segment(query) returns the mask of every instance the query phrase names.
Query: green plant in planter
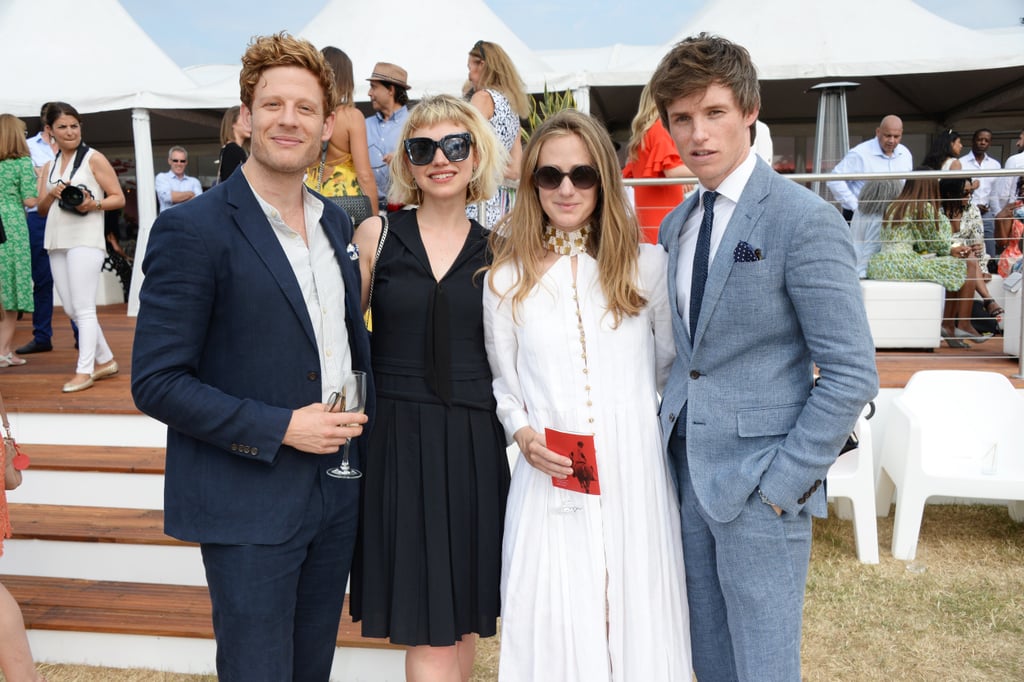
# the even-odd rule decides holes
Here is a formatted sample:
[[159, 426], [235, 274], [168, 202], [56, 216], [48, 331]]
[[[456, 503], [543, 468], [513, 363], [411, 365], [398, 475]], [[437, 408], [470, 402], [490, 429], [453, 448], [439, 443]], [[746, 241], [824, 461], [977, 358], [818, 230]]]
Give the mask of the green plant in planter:
[[576, 103], [571, 91], [567, 90], [563, 92], [549, 91], [546, 84], [541, 98], [531, 97], [531, 110], [525, 126], [522, 131], [523, 143], [528, 142], [533, 131], [545, 120], [553, 114], [559, 111], [576, 108]]

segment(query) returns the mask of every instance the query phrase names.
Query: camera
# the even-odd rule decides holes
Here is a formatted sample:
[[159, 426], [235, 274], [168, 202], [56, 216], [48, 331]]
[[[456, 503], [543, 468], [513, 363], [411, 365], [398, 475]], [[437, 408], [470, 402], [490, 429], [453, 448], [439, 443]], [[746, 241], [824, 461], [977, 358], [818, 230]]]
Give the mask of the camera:
[[83, 204], [88, 196], [92, 196], [91, 192], [85, 185], [74, 185], [66, 184], [60, 194], [60, 198], [58, 202], [59, 207], [65, 210], [81, 215], [77, 208]]

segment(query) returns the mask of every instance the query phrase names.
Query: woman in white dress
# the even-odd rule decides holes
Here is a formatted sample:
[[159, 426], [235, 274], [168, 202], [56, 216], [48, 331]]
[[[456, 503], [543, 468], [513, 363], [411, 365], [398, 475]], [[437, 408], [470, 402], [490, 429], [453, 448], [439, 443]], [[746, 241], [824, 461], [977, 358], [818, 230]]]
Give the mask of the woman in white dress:
[[[604, 128], [583, 113], [567, 111], [554, 115], [537, 129], [525, 150], [520, 193], [515, 207], [491, 238], [494, 260], [483, 290], [485, 337], [500, 421], [519, 448], [508, 499], [502, 561], [502, 629], [499, 679], [507, 682], [548, 679], [571, 682], [691, 680], [689, 634], [678, 508], [660, 441], [657, 390], [663, 385], [674, 355], [666, 277], [666, 255], [659, 245], [640, 245], [639, 227], [626, 199], [612, 144]], [[599, 495], [570, 492], [554, 487], [552, 479], [573, 475], [572, 461], [545, 448], [544, 428], [593, 435]]]

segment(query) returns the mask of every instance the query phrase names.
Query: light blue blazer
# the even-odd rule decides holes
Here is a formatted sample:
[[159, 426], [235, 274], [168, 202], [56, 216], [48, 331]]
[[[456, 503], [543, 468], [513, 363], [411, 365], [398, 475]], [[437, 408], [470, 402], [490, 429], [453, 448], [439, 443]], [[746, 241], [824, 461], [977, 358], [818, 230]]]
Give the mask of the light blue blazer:
[[[660, 415], [666, 449], [684, 404], [688, 402], [686, 430], [688, 467], [698, 501], [715, 521], [733, 521], [757, 488], [786, 512], [797, 513], [805, 506], [814, 516], [825, 516], [826, 502], [822, 482], [866, 403], [877, 394], [878, 384], [873, 347], [859, 285], [849, 228], [834, 207], [804, 188], [778, 174], [758, 158], [709, 270], [699, 323], [693, 341], [675, 305], [681, 227], [698, 202], [696, 191], [663, 220], [659, 239], [668, 252], [668, 282], [677, 352], [663, 399]], [[742, 241], [761, 252], [762, 260], [734, 263], [733, 250]], [[812, 387], [815, 365], [822, 379]]]

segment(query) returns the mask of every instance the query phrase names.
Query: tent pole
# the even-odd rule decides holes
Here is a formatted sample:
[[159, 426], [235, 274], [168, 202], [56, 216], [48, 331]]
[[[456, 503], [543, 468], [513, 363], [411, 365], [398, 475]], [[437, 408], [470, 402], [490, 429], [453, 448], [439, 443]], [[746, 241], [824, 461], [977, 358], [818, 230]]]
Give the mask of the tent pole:
[[139, 291], [143, 280], [142, 265], [146, 250], [150, 228], [155, 220], [156, 214], [155, 182], [149, 109], [135, 108], [132, 112], [133, 131], [139, 227], [128, 305], [128, 316], [137, 316], [139, 307]]
[[591, 114], [590, 99], [590, 86], [581, 86], [573, 89], [572, 90], [573, 97], [576, 105], [576, 109], [586, 114]]

